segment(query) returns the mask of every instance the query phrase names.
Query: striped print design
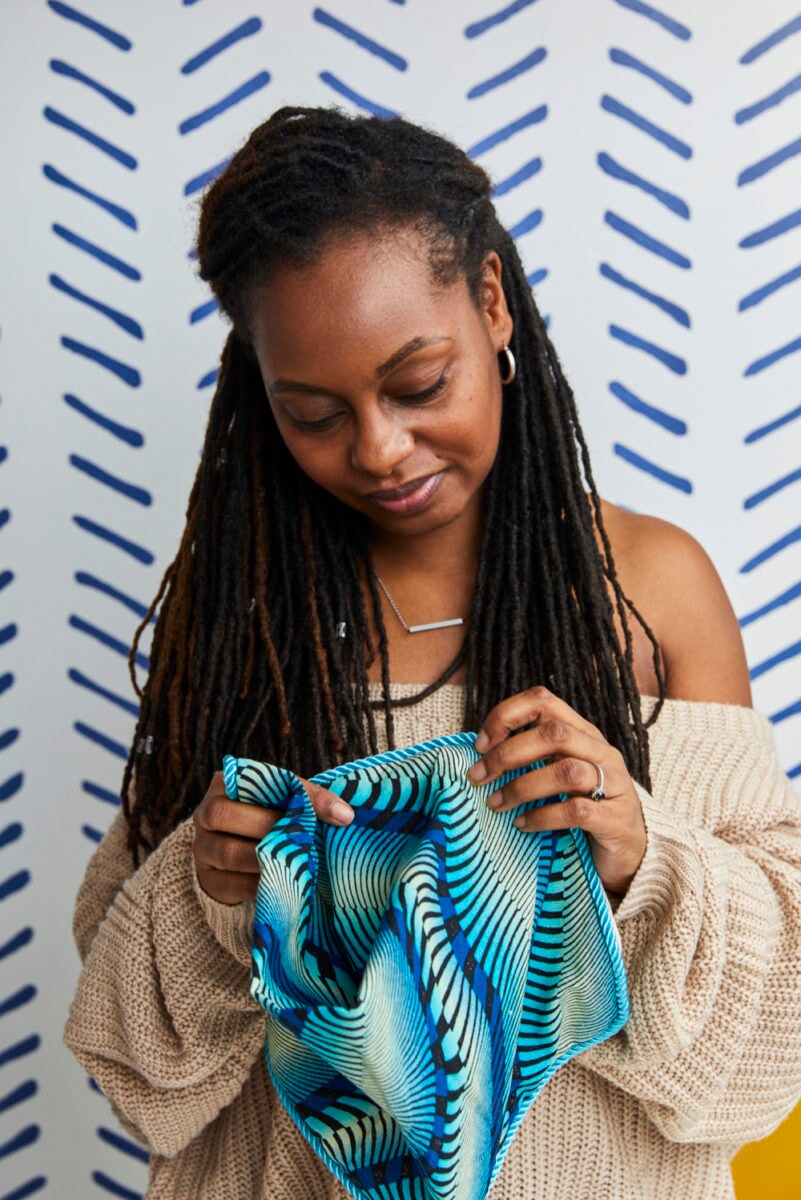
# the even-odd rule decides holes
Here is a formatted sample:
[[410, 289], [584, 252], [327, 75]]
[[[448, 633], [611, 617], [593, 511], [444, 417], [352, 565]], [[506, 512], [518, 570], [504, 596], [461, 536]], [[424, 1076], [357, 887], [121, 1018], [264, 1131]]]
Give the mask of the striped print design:
[[515, 1130], [548, 1078], [569, 1058], [620, 1029], [629, 1015], [619, 938], [583, 832], [574, 829], [530, 836], [512, 825], [515, 813], [488, 810], [486, 797], [513, 775], [481, 788], [468, 783], [467, 772], [477, 759], [473, 734], [461, 733], [331, 769], [313, 779], [352, 804], [356, 817], [348, 828], [319, 822], [301, 781], [289, 771], [229, 755], [222, 764], [228, 796], [282, 810], [283, 815], [256, 849], [261, 868], [254, 923], [252, 993], [268, 1014], [267, 1061], [278, 1096], [309, 1143], [354, 1197], [387, 1200], [479, 1200], [496, 1177]]

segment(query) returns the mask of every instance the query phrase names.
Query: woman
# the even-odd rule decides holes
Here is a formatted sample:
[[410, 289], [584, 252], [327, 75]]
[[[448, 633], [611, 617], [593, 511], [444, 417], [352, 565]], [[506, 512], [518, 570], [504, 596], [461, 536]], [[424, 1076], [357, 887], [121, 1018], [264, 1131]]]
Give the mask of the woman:
[[[278, 1104], [263, 1063], [264, 1016], [249, 994], [250, 934], [258, 866], [254, 851], [276, 814], [227, 800], [217, 769], [225, 752], [282, 764], [307, 778], [328, 765], [463, 728], [479, 730], [477, 781], [544, 757], [549, 764], [502, 789], [503, 807], [562, 792], [568, 800], [526, 813], [523, 828], [583, 827], [617, 920], [628, 977], [632, 1017], [621, 1033], [564, 1065], [545, 1087], [515, 1136], [491, 1198], [733, 1196], [728, 1161], [741, 1143], [770, 1133], [801, 1096], [801, 806], [780, 769], [769, 723], [753, 710], [739, 627], [717, 574], [699, 544], [673, 525], [618, 509], [598, 498], [571, 394], [530, 294], [514, 245], [496, 219], [485, 173], [449, 142], [401, 120], [352, 119], [332, 110], [283, 109], [255, 131], [203, 199], [198, 242], [199, 267], [232, 322], [183, 540], [150, 612], [162, 601], [120, 813], [92, 860], [78, 898], [74, 930], [85, 965], [64, 1039], [106, 1093], [124, 1126], [152, 1150], [149, 1197], [289, 1198], [345, 1196]], [[349, 807], [318, 788], [312, 799], [323, 821], [352, 820]]]

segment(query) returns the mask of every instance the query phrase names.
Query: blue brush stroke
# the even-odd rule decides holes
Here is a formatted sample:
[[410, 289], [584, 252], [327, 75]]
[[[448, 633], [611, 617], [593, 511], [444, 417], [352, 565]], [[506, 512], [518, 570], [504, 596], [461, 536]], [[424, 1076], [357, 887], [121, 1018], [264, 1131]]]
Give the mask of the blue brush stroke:
[[8, 1141], [0, 1145], [0, 1160], [29, 1146], [37, 1141], [40, 1135], [40, 1126], [33, 1124], [27, 1126]]
[[606, 263], [602, 263], [599, 267], [600, 274], [617, 285], [639, 296], [663, 311], [683, 327], [690, 328], [690, 317], [685, 309], [676, 304], [630, 280]]
[[43, 173], [48, 180], [87, 199], [98, 206], [125, 225], [135, 231], [138, 227], [135, 216], [128, 210], [105, 199], [99, 195], [77, 184], [55, 168], [48, 164], [43, 164]]
[[605, 152], [600, 152], [597, 157], [597, 162], [600, 168], [609, 176], [636, 187], [642, 190], [653, 197], [670, 210], [685, 219], [689, 219], [690, 211], [686, 202], [679, 197], [651, 183], [643, 177], [624, 167]]
[[83, 126], [47, 105], [43, 111], [44, 117], [54, 125], [74, 134], [101, 151], [130, 170], [135, 170], [138, 165], [137, 160], [128, 153], [97, 135]]
[[33, 1034], [14, 1044], [0, 1051], [0, 1067], [6, 1066], [5, 1065], [39, 1049], [41, 1042], [39, 1035]]
[[208, 372], [198, 381], [197, 388], [199, 390], [212, 385], [216, 383], [219, 373], [219, 368], [215, 368]]
[[542, 209], [537, 209], [528, 214], [508, 230], [509, 235], [514, 241], [536, 228], [541, 222], [543, 217], [543, 213]]
[[0, 1018], [11, 1012], [15, 1011], [32, 1001], [37, 996], [37, 990], [35, 985], [25, 985], [14, 993], [0, 1000]]
[[8, 449], [4, 446], [0, 446], [0, 464], [5, 461], [8, 456]]
[[786, 773], [789, 779], [793, 779], [801, 775], [801, 763], [800, 763]]
[[75, 668], [69, 668], [68, 673], [68, 678], [77, 685], [95, 694], [130, 713], [136, 718], [139, 714], [139, 706], [131, 701], [98, 684]]
[[[83, 571], [77, 571], [74, 577], [76, 582], [80, 585], [89, 587], [98, 591], [102, 594], [106, 595], [122, 604], [141, 618], [145, 617], [148, 611], [148, 607], [121, 591], [91, 574]], [[156, 618], [155, 613], [150, 621], [155, 622]]]
[[262, 29], [262, 20], [257, 17], [252, 17], [239, 25], [188, 60], [180, 69], [182, 74], [187, 75], [192, 73], [207, 63], [216, 56], [241, 40], [254, 35]]
[[55, 73], [84, 84], [108, 100], [120, 110], [128, 115], [134, 114], [136, 108], [129, 100], [77, 69], [59, 59], [51, 59], [49, 63], [50, 69]]
[[81, 786], [83, 791], [97, 799], [116, 807], [120, 807], [121, 799], [119, 795], [88, 780], [83, 780]]
[[801, 154], [801, 137], [742, 171], [738, 177], [737, 182], [738, 186], [743, 186], [763, 176], [789, 159]]
[[690, 29], [666, 14], [648, 4], [644, 3], [640, 0], [615, 0], [619, 5], [647, 18], [655, 22], [663, 28], [681, 40], [688, 40], [692, 37]]
[[18, 728], [10, 728], [1, 734], [0, 735], [0, 750], [4, 750], [17, 741], [19, 737], [20, 732]]
[[389, 119], [400, 115], [395, 111], [384, 107], [374, 102], [352, 89], [329, 71], [324, 71], [319, 74], [319, 79], [325, 84], [340, 95], [347, 99], [359, 108], [375, 115]]
[[141, 326], [137, 321], [118, 310], [99, 301], [80, 291], [52, 272], [48, 277], [49, 283], [56, 289], [110, 319], [114, 324], [133, 337], [139, 340], [143, 340], [144, 334]]
[[102, 839], [104, 835], [103, 831], [87, 824], [83, 824], [81, 827], [81, 832], [94, 843], [99, 843]]
[[546, 58], [547, 50], [543, 47], [539, 47], [522, 59], [504, 70], [480, 83], [473, 86], [467, 93], [467, 99], [471, 100], [483, 96], [488, 92], [520, 76], [536, 66]]
[[28, 945], [33, 940], [34, 932], [30, 926], [26, 926], [0, 947], [0, 961]]
[[749, 510], [753, 508], [781, 490], [790, 485], [801, 480], [801, 468], [799, 468], [784, 476], [746, 499], [743, 504], [744, 509]]
[[0, 694], [2, 694], [12, 686], [14, 682], [14, 677], [12, 673], [6, 671], [0, 678]]
[[150, 1155], [146, 1149], [137, 1143], [113, 1131], [101, 1126], [97, 1130], [97, 1135], [101, 1140], [124, 1153], [143, 1162], [148, 1163], [150, 1159]]
[[670, 472], [662, 468], [628, 448], [619, 443], [615, 443], [613, 448], [615, 453], [630, 464], [678, 490], [688, 494], [693, 491], [693, 486], [690, 480]]
[[143, 488], [128, 482], [114, 475], [79, 455], [71, 454], [69, 458], [70, 465], [97, 481], [132, 500], [146, 507], [152, 505], [152, 496], [150, 492]]
[[31, 1179], [10, 1193], [6, 1193], [0, 1200], [25, 1200], [47, 1184], [47, 1178], [43, 1176], [38, 1176]]
[[789, 423], [801, 417], [801, 406], [799, 406], [769, 423], [759, 427], [749, 433], [744, 439], [744, 444], [750, 444], [759, 440], [763, 437], [771, 433]]
[[606, 210], [604, 218], [605, 223], [613, 229], [642, 247], [662, 258], [683, 269], [690, 269], [692, 264], [690, 259], [676, 251], [666, 244], [655, 238], [610, 210]]
[[73, 21], [102, 37], [120, 50], [127, 51], [132, 50], [133, 43], [127, 38], [76, 9], [58, 0], [48, 0], [48, 5], [56, 14]]
[[527, 282], [532, 289], [548, 276], [548, 268], [541, 268], [526, 275]]
[[76, 397], [70, 394], [64, 394], [63, 399], [70, 407], [102, 428], [127, 444], [135, 448], [139, 448], [144, 445], [145, 439], [140, 432], [130, 427], [124, 426], [108, 418]]
[[0, 530], [7, 524], [11, 517], [11, 511], [7, 508], [3, 508], [5, 509], [0, 510]]
[[313, 11], [312, 16], [316, 22], [334, 31], [385, 62], [401, 72], [407, 71], [408, 65], [407, 60], [368, 37], [327, 12], [318, 6]]
[[765, 111], [776, 106], [789, 96], [801, 90], [801, 73], [787, 83], [760, 100], [749, 106], [740, 109], [735, 115], [735, 122], [738, 126], [753, 119]]
[[[72, 613], [68, 619], [68, 624], [73, 628], [88, 635], [106, 647], [115, 651], [127, 661], [130, 653], [130, 646], [91, 623]], [[149, 670], [149, 659], [141, 652], [137, 652], [135, 659], [136, 664], [145, 670]]]
[[226, 159], [189, 180], [184, 186], [184, 195], [188, 196], [192, 195], [201, 190], [208, 184], [212, 182], [226, 169], [230, 162], [231, 158]]
[[11, 623], [0, 629], [0, 647], [17, 636], [18, 628], [15, 623]]
[[526, 162], [514, 172], [493, 187], [492, 195], [495, 200], [500, 196], [504, 196], [513, 189], [542, 171], [542, 158], [530, 158], [529, 162]]
[[0, 786], [0, 802], [5, 801], [13, 797], [20, 789], [24, 781], [24, 774], [19, 772], [4, 781]]
[[54, 223], [51, 227], [52, 231], [70, 244], [90, 254], [97, 260], [110, 267], [125, 277], [134, 281], [140, 281], [142, 277], [139, 270], [86, 239], [76, 234], [58, 223]]
[[794, 212], [742, 239], [738, 244], [740, 248], [752, 248], [787, 232], [801, 224], [801, 208]]
[[466, 152], [472, 159], [477, 157], [526, 128], [539, 123], [545, 119], [548, 113], [548, 106], [543, 104], [502, 127], [473, 145]]
[[0, 1098], [0, 1113], [5, 1112], [20, 1104], [36, 1095], [38, 1091], [38, 1083], [34, 1080], [26, 1080], [4, 1096]]
[[142, 1195], [128, 1188], [123, 1186], [101, 1171], [93, 1171], [91, 1176], [94, 1183], [112, 1195], [121, 1199], [119, 1200], [143, 1200]]
[[609, 51], [610, 60], [615, 64], [632, 69], [656, 83], [681, 102], [687, 104], [692, 102], [692, 94], [685, 88], [624, 50], [614, 48]]
[[0, 833], [0, 849], [18, 840], [23, 831], [23, 825], [19, 822], [12, 822], [3, 829]]
[[740, 573], [748, 573], [783, 550], [801, 540], [801, 526], [798, 526], [769, 545], [750, 559], [740, 568]]
[[200, 305], [191, 311], [189, 320], [190, 324], [194, 324], [208, 316], [219, 310], [219, 304], [215, 297]]
[[801, 712], [801, 699], [800, 699], [784, 709], [772, 714], [769, 718], [772, 724], [778, 723]]
[[145, 548], [120, 536], [113, 531], [85, 517], [74, 515], [72, 519], [78, 527], [115, 546], [145, 565], [151, 565], [155, 560], [155, 556]]
[[764, 616], [789, 603], [796, 599], [801, 598], [801, 581], [757, 609], [739, 619], [739, 626], [743, 628]]
[[801, 15], [799, 15], [758, 43], [750, 49], [740, 58], [739, 62], [745, 65], [749, 64], [766, 52], [790, 36], [801, 31]]
[[801, 350], [801, 336], [774, 351], [751, 363], [744, 372], [744, 377], [750, 377], [757, 374], [771, 366], [777, 362]]
[[82, 722], [76, 721], [73, 726], [75, 731], [88, 740], [126, 762], [128, 758], [128, 749], [101, 732]]
[[801, 640], [786, 647], [772, 656], [750, 669], [750, 679], [753, 681], [777, 666], [801, 654]]
[[64, 336], [60, 340], [62, 346], [76, 354], [86, 358], [109, 371], [122, 381], [132, 387], [138, 388], [141, 384], [141, 376], [138, 370], [114, 358], [95, 348], [68, 337]]
[[268, 85], [271, 77], [269, 72], [263, 70], [259, 72], [246, 82], [214, 104], [181, 122], [178, 128], [180, 134], [185, 135], [191, 132], [232, 108]]
[[685, 360], [653, 343], [634, 334], [614, 324], [610, 324], [608, 331], [611, 336], [627, 345], [645, 352], [664, 365], [675, 374], [682, 376], [687, 373], [687, 364]]
[[758, 304], [763, 300], [790, 283], [801, 278], [801, 264], [750, 293], [739, 302], [738, 311], [743, 311]]
[[14, 575], [12, 571], [6, 569], [0, 573], [0, 592], [13, 581]]
[[689, 145], [607, 94], [600, 99], [602, 109], [628, 122], [660, 143], [684, 159], [692, 158], [692, 149]]
[[535, 0], [514, 0], [514, 2], [508, 5], [503, 9], [467, 26], [464, 31], [464, 37], [471, 39], [482, 35], [490, 29], [504, 22], [535, 2]]
[[24, 889], [30, 882], [31, 877], [29, 871], [22, 870], [0, 882], [0, 901], [4, 900], [10, 896]]

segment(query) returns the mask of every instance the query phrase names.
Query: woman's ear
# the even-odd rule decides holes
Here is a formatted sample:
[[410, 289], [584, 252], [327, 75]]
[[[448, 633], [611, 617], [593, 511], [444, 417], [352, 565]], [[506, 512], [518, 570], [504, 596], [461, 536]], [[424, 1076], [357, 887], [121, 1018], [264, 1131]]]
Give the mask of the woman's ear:
[[508, 308], [502, 284], [502, 264], [497, 252], [493, 250], [486, 255], [482, 268], [481, 289], [481, 307], [493, 345], [498, 352], [512, 340], [513, 324]]

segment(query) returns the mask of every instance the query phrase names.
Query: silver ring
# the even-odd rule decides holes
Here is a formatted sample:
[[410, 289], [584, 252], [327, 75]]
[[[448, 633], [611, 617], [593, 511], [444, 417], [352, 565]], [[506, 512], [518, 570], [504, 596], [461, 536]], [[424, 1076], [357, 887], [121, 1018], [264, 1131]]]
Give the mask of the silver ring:
[[600, 764], [591, 760], [598, 774], [598, 784], [589, 797], [594, 801], [599, 801], [606, 798], [604, 773]]

